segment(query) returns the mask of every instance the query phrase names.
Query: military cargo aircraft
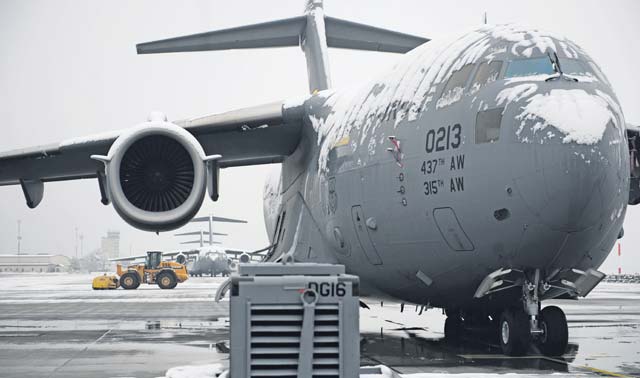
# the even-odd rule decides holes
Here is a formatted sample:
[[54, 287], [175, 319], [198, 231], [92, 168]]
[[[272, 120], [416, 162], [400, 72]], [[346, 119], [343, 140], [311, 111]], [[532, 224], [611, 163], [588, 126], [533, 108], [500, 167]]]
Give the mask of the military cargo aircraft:
[[[152, 113], [146, 122], [121, 132], [64, 141], [58, 144], [0, 153], [0, 185], [20, 185], [30, 208], [42, 201], [44, 182], [88, 178], [97, 179], [103, 204], [110, 204], [133, 227], [156, 232], [171, 230], [186, 224], [200, 209], [206, 190], [213, 201], [218, 200], [220, 169], [256, 164], [283, 163], [267, 183], [264, 194], [266, 223], [272, 246], [265, 260], [341, 263], [361, 278], [361, 291], [446, 310], [445, 336], [454, 340], [467, 325], [493, 325], [506, 355], [522, 355], [533, 342], [547, 355], [563, 354], [569, 335], [565, 315], [559, 307], [540, 305], [545, 299], [585, 297], [605, 276], [597, 270], [621, 235], [627, 205], [640, 202], [637, 130], [627, 128], [621, 107], [607, 78], [589, 55], [571, 40], [545, 32], [512, 25], [484, 26], [450, 39], [432, 40], [324, 16], [322, 0], [308, 0], [303, 16], [141, 44], [136, 47], [140, 54], [299, 46], [306, 56], [310, 94], [306, 97], [171, 122], [161, 113]], [[404, 54], [390, 71], [350, 90], [330, 89], [328, 47]]]
[[194, 231], [175, 234], [175, 236], [183, 236], [200, 235], [199, 240], [183, 242], [180, 244], [188, 244], [199, 243], [199, 248], [190, 252], [194, 258], [187, 262], [188, 271], [191, 276], [200, 276], [207, 275], [215, 276], [220, 273], [223, 276], [228, 276], [236, 265], [228, 255], [223, 248], [217, 248], [213, 246], [220, 243], [213, 240], [213, 235], [224, 236], [227, 234], [213, 232], [213, 222], [238, 223], [248, 223], [244, 220], [218, 217], [211, 215], [207, 216], [193, 218], [190, 223], [201, 222], [208, 222], [208, 242], [204, 240], [205, 231]]

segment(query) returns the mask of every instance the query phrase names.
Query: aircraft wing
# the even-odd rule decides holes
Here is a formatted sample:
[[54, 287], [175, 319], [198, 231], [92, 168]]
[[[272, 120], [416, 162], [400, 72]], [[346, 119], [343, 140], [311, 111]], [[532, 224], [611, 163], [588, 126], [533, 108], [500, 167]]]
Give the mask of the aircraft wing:
[[131, 261], [138, 260], [147, 258], [146, 257], [146, 255], [140, 255], [136, 256], [132, 256], [117, 258], [110, 259], [108, 260], [112, 262]]
[[[174, 234], [174, 236], [182, 236], [199, 235], [203, 234], [207, 236], [209, 235], [209, 232], [193, 231], [194, 232], [189, 232]], [[222, 236], [227, 236], [228, 234], [223, 233], [211, 232], [211, 235]]]
[[163, 253], [163, 257], [173, 257], [178, 255], [181, 254], [187, 256], [196, 255], [200, 254], [198, 250], [191, 250], [189, 251], [179, 251], [173, 252]]
[[[218, 161], [219, 168], [280, 162], [295, 150], [300, 139], [303, 110], [302, 101], [286, 102], [282, 101], [223, 113], [191, 118], [172, 122], [193, 135], [200, 143], [206, 154], [223, 155]], [[30, 208], [37, 206], [42, 197], [43, 183], [55, 181], [94, 178], [104, 174], [104, 163], [89, 158], [93, 155], [106, 155], [117, 138], [127, 130], [121, 130], [93, 136], [71, 139], [58, 143], [15, 150], [0, 153], [0, 185], [21, 185]]]
[[[168, 257], [174, 257], [180, 254], [184, 255], [188, 257], [192, 255], [198, 255], [200, 251], [194, 250], [190, 250], [192, 251], [185, 251], [167, 252], [163, 252], [162, 254], [163, 258]], [[148, 256], [145, 254], [146, 255], [141, 255], [124, 257], [118, 258], [110, 259], [108, 260], [114, 262], [127, 261], [131, 261], [144, 259]]]

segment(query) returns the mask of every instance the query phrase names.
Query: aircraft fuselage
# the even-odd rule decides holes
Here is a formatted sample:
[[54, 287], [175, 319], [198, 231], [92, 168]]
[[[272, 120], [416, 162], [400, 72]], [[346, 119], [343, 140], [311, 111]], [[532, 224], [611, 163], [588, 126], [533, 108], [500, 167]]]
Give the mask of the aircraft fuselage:
[[[407, 54], [389, 74], [351, 91], [322, 91], [305, 102], [308, 120], [301, 148], [283, 163], [281, 180], [267, 188], [265, 213], [270, 237], [279, 243], [273, 258], [294, 248], [296, 260], [340, 262], [357, 275], [371, 292], [444, 308], [468, 307], [485, 302], [473, 300], [474, 291], [486, 275], [501, 268], [528, 270], [540, 269], [544, 277], [558, 270], [597, 268], [602, 264], [620, 234], [628, 200], [629, 163], [623, 116], [610, 84], [589, 56], [573, 42], [535, 31], [506, 26], [484, 27], [459, 38], [440, 42], [432, 41]], [[512, 299], [508, 290], [502, 295], [484, 299], [499, 304]], [[300, 226], [297, 236], [287, 231]]]

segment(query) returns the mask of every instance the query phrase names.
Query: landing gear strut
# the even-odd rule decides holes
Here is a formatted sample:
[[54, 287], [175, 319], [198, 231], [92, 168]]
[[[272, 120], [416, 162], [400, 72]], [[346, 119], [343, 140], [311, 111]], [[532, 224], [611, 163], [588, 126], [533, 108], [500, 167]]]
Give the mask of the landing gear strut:
[[551, 306], [541, 309], [540, 296], [550, 289], [549, 283], [542, 282], [539, 269], [537, 269], [530, 275], [524, 274], [525, 279], [522, 285], [522, 305], [514, 308], [504, 310], [501, 315], [498, 326], [498, 335], [503, 352], [507, 355], [514, 356], [524, 355], [532, 342], [538, 345], [543, 355], [556, 356], [563, 354], [568, 344], [568, 329], [565, 315], [559, 307]]

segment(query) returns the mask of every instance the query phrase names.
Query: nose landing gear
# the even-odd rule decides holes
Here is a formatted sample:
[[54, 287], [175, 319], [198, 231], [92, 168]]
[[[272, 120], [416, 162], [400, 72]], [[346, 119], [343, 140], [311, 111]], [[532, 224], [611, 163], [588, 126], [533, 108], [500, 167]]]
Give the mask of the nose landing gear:
[[541, 302], [540, 297], [549, 290], [550, 285], [540, 280], [540, 270], [536, 268], [531, 279], [525, 274], [525, 278], [522, 284], [522, 306], [504, 310], [500, 317], [498, 328], [498, 335], [503, 352], [507, 355], [518, 356], [525, 354], [530, 344], [535, 343], [544, 355], [555, 356], [562, 355], [568, 344], [568, 328], [565, 314], [558, 306], [548, 306], [541, 310]]
[[506, 309], [500, 316], [498, 327], [498, 336], [500, 344], [504, 354], [511, 356], [520, 356], [525, 354], [528, 348], [530, 338], [528, 332], [528, 322], [526, 316], [523, 311], [517, 311]]
[[557, 356], [563, 354], [568, 344], [568, 330], [566, 317], [563, 311], [558, 306], [549, 306], [542, 309], [541, 316], [541, 325], [544, 332], [542, 334], [538, 339], [538, 344], [543, 354], [551, 356]]

